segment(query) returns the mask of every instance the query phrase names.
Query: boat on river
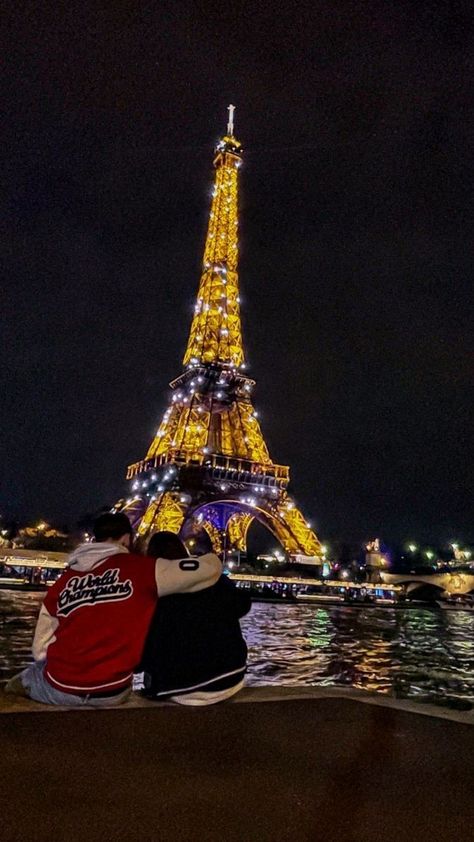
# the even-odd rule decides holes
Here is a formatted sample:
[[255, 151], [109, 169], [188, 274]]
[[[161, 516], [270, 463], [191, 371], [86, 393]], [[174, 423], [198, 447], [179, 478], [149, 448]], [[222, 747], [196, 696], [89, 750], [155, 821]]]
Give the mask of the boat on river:
[[461, 595], [453, 595], [445, 599], [441, 599], [437, 600], [437, 606], [444, 610], [474, 612], [474, 596], [470, 594], [465, 595]]
[[229, 577], [238, 587], [249, 591], [254, 602], [294, 603], [292, 604], [310, 603], [325, 605], [332, 605], [368, 607], [396, 607], [400, 605], [406, 606], [405, 597], [405, 589], [401, 586], [389, 586], [382, 584], [319, 580], [312, 578], [306, 578], [250, 574], [230, 573]]
[[65, 568], [67, 557], [67, 553], [24, 549], [22, 548], [8, 549], [1, 547], [0, 552], [0, 589], [28, 591], [44, 591], [53, 584]]

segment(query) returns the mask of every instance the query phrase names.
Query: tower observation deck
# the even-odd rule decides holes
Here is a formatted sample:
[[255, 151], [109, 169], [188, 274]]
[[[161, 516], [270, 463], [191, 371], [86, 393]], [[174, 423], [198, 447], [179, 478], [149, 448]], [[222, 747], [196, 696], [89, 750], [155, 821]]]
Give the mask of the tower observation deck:
[[118, 502], [114, 510], [125, 511], [143, 538], [164, 529], [179, 533], [185, 541], [205, 531], [217, 553], [235, 549], [245, 550], [248, 528], [255, 518], [271, 531], [289, 555], [321, 556], [319, 540], [288, 493], [289, 468], [272, 462], [252, 399], [255, 381], [247, 376], [241, 326], [238, 269], [238, 181], [242, 158], [242, 146], [234, 135], [234, 106], [229, 106], [229, 122], [226, 133], [217, 144], [213, 163], [215, 172], [201, 276], [181, 374], [171, 382], [168, 405], [145, 457], [128, 467], [127, 478], [131, 485], [129, 496]]

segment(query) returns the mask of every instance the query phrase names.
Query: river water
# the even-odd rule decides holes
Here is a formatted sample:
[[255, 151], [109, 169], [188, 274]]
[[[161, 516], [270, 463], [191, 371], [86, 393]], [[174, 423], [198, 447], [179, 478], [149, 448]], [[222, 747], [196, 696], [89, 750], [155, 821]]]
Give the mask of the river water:
[[[249, 648], [249, 667], [247, 681], [249, 685], [309, 685], [350, 687], [439, 704], [463, 704], [474, 701], [474, 613], [429, 609], [354, 608], [350, 607], [255, 603], [242, 624]], [[0, 591], [0, 684], [29, 662], [32, 632], [43, 594]]]

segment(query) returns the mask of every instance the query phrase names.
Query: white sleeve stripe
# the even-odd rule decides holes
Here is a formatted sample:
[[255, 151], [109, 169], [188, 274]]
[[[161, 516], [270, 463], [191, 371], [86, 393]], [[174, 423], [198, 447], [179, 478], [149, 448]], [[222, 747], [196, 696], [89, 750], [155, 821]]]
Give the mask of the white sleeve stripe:
[[35, 661], [43, 661], [46, 657], [48, 646], [56, 640], [55, 633], [58, 627], [59, 623], [58, 619], [50, 615], [44, 605], [42, 605], [38, 618], [35, 630], [32, 647], [32, 651]]
[[246, 667], [245, 665], [232, 671], [221, 674], [201, 683], [176, 689], [161, 691], [153, 695], [156, 697], [165, 695], [167, 696], [187, 692], [201, 688], [236, 674], [245, 673]]
[[222, 571], [221, 562], [215, 554], [209, 553], [198, 558], [188, 557], [184, 559], [170, 560], [160, 558], [156, 560], [155, 573], [157, 587], [159, 595], [163, 596], [173, 593], [197, 591], [213, 585], [218, 579]]

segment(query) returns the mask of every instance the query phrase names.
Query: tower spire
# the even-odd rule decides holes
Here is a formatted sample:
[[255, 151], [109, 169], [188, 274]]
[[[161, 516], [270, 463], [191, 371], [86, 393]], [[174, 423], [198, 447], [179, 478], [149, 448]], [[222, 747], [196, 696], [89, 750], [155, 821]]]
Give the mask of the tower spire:
[[244, 362], [240, 315], [238, 277], [238, 171], [242, 161], [242, 146], [233, 136], [233, 117], [235, 106], [229, 105], [228, 134], [222, 138], [217, 145], [214, 158], [215, 176], [204, 253], [203, 266], [190, 334], [183, 362], [185, 366], [200, 363], [217, 363], [236, 368]]
[[231, 104], [227, 107], [229, 114], [227, 129], [227, 135], [233, 138], [234, 128], [234, 118], [235, 106]]

